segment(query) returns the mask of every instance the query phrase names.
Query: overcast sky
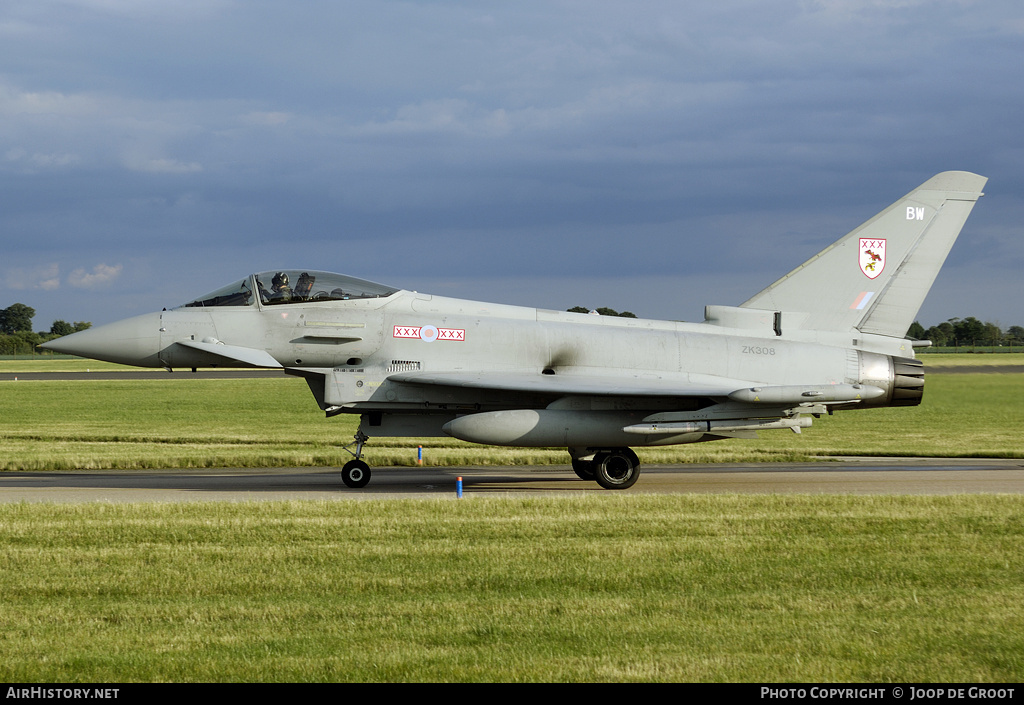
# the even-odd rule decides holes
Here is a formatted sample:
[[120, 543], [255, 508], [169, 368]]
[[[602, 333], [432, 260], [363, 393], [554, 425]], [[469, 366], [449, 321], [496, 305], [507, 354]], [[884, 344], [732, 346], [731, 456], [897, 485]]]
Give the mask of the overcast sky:
[[924, 326], [971, 315], [1003, 325], [1023, 325], [1024, 213], [1024, 4], [1017, 0], [897, 0], [533, 1], [516, 2], [280, 0], [6, 0], [0, 3], [0, 309], [18, 301], [37, 309], [34, 328], [46, 331], [54, 319], [100, 323], [178, 305], [255, 271], [289, 268], [325, 269], [435, 294], [556, 309], [607, 306], [652, 318], [701, 320], [705, 304], [736, 305], [937, 173], [954, 168], [991, 178], [919, 317]]

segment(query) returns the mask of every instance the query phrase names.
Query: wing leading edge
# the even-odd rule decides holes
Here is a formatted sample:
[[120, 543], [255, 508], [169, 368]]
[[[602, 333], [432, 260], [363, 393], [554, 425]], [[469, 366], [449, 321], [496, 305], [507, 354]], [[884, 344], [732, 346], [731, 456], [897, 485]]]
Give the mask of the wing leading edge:
[[701, 379], [696, 374], [677, 377], [660, 374], [593, 374], [588, 376], [565, 374], [547, 375], [503, 373], [430, 373], [414, 372], [390, 375], [390, 381], [408, 384], [564, 395], [643, 397], [690, 397], [727, 398], [731, 401], [756, 405], [802, 404], [816, 402], [859, 402], [877, 398], [885, 394], [884, 390], [870, 385], [839, 384], [781, 385], [767, 386], [741, 380], [719, 378]]
[[691, 375], [677, 377], [655, 372], [616, 373], [593, 371], [587, 374], [553, 374], [446, 372], [434, 373], [414, 372], [389, 375], [389, 380], [406, 384], [559, 395], [627, 396], [634, 397], [726, 396], [737, 389], [747, 385], [745, 381], [720, 379], [694, 380]]

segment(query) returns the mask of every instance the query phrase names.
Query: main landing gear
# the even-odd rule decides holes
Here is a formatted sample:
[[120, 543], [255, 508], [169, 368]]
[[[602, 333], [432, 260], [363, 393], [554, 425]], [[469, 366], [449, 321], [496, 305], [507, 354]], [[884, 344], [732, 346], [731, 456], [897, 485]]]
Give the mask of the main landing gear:
[[[355, 441], [344, 449], [355, 457], [343, 466], [341, 473], [344, 484], [349, 487], [358, 489], [366, 486], [371, 478], [370, 466], [361, 459], [363, 446], [370, 438], [358, 430], [355, 435]], [[353, 445], [357, 446], [354, 452], [349, 449]]]
[[[598, 449], [570, 448], [569, 451], [572, 456], [572, 469], [582, 479], [596, 482], [605, 489], [617, 490], [626, 489], [634, 485], [640, 474], [640, 464], [637, 455], [629, 448]], [[371, 473], [369, 465], [362, 460], [362, 450], [369, 438], [360, 429], [356, 432], [353, 443], [345, 448], [354, 458], [344, 465], [341, 472], [342, 480], [346, 486], [356, 489], [364, 487], [370, 482]], [[355, 450], [349, 450], [354, 444]]]
[[582, 479], [595, 481], [604, 489], [626, 489], [634, 485], [640, 474], [640, 464], [637, 456], [630, 448], [598, 449], [589, 460], [585, 454], [590, 449], [571, 449], [573, 471]]

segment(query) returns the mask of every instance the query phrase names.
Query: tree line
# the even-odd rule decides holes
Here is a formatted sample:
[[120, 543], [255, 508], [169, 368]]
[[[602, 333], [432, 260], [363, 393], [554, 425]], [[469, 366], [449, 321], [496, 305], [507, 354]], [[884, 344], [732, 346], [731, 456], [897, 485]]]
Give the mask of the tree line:
[[35, 309], [21, 303], [17, 303], [0, 310], [0, 355], [32, 354], [37, 345], [59, 337], [90, 328], [91, 322], [76, 322], [72, 324], [62, 320], [55, 320], [48, 331], [32, 332], [32, 320], [35, 315]]
[[935, 347], [1024, 345], [1024, 327], [1017, 325], [1011, 326], [1004, 331], [996, 324], [989, 322], [983, 322], [972, 316], [963, 319], [953, 318], [926, 329], [916, 320], [908, 329], [907, 338], [919, 340], [930, 340]]
[[627, 311], [622, 312], [618, 312], [613, 309], [607, 307], [603, 307], [595, 309], [589, 309], [587, 307], [577, 306], [566, 310], [570, 312], [590, 314], [592, 311], [599, 315], [625, 317], [628, 318], [637, 318], [637, 316], [631, 312]]

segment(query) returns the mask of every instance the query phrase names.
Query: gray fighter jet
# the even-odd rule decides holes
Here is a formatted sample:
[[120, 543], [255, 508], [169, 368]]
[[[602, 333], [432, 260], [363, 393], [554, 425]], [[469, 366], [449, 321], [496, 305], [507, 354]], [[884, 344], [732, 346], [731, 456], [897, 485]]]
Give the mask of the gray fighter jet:
[[928, 344], [906, 339], [906, 333], [987, 179], [967, 172], [942, 172], [737, 307], [709, 305], [702, 323], [631, 319], [536, 309], [433, 296], [321, 271], [291, 270], [253, 274], [176, 308], [85, 330], [41, 346], [55, 351], [136, 366], [174, 368], [223, 367], [277, 368], [304, 379], [325, 415], [360, 414], [360, 424], [341, 478], [351, 488], [367, 484], [371, 470], [362, 459], [364, 444], [372, 436], [451, 437], [481, 444], [567, 448], [576, 474], [611, 490], [634, 485], [641, 467], [632, 448], [754, 437], [758, 430], [807, 428], [814, 418], [837, 411], [920, 404], [925, 376], [912, 348]]

